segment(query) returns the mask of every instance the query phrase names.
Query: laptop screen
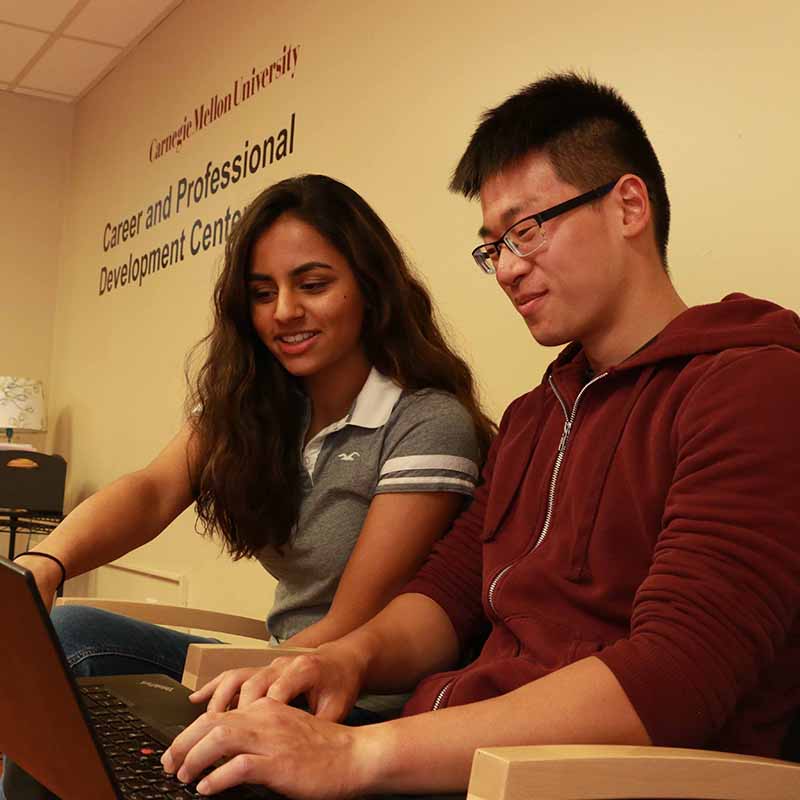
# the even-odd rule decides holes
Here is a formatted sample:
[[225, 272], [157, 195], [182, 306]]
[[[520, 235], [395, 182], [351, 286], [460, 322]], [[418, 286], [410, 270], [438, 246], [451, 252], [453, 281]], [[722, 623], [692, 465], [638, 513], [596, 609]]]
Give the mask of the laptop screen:
[[30, 572], [0, 557], [0, 608], [4, 609], [5, 616], [0, 635], [2, 643], [0, 661], [0, 750], [61, 798], [84, 797], [96, 800], [115, 800], [118, 796], [106, 765], [100, 754], [78, 699], [77, 690]]

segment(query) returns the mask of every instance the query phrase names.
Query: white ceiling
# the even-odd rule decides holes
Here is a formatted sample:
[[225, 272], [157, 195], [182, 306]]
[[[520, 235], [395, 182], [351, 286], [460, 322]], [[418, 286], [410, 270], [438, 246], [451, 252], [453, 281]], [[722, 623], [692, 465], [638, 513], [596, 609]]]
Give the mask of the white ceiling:
[[28, 94], [68, 103], [79, 99], [98, 83], [151, 31], [180, 4], [183, 0], [0, 0], [0, 90]]

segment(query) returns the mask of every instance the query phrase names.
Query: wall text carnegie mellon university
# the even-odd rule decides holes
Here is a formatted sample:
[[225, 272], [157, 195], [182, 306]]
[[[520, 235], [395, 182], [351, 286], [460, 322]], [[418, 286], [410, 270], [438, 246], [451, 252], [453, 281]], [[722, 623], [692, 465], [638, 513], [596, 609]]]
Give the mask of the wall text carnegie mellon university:
[[153, 162], [173, 151], [179, 152], [184, 142], [197, 132], [207, 127], [226, 114], [284, 77], [294, 78], [299, 56], [300, 45], [283, 45], [281, 54], [261, 69], [252, 67], [249, 75], [243, 75], [235, 79], [229, 91], [221, 94], [215, 93], [206, 101], [195, 107], [191, 114], [186, 114], [178, 125], [161, 138], [152, 138], [148, 145], [148, 161]]

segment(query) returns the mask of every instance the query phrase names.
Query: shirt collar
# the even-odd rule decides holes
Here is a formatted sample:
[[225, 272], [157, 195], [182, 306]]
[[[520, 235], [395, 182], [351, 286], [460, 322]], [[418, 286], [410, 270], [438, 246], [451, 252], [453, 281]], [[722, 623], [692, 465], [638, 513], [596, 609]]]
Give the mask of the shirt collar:
[[366, 380], [349, 411], [344, 423], [364, 428], [375, 429], [382, 427], [388, 420], [396, 404], [402, 393], [402, 388], [391, 379], [372, 367]]
[[[321, 447], [321, 442], [330, 434], [336, 432], [349, 425], [370, 429], [377, 429], [386, 424], [403, 390], [398, 384], [372, 367], [368, 377], [350, 408], [346, 416], [332, 423], [317, 433], [307, 444], [305, 450], [310, 452]], [[307, 430], [311, 416], [309, 399], [305, 395], [305, 419], [304, 430]]]

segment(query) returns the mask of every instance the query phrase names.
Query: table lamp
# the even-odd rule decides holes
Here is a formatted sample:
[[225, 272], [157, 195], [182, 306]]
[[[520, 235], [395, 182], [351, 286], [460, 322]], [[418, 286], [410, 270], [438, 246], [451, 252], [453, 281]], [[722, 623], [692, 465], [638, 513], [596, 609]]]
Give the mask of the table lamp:
[[43, 391], [42, 381], [32, 379], [10, 376], [0, 376], [0, 429], [5, 428], [7, 439], [10, 444], [15, 430], [34, 432], [46, 430]]

